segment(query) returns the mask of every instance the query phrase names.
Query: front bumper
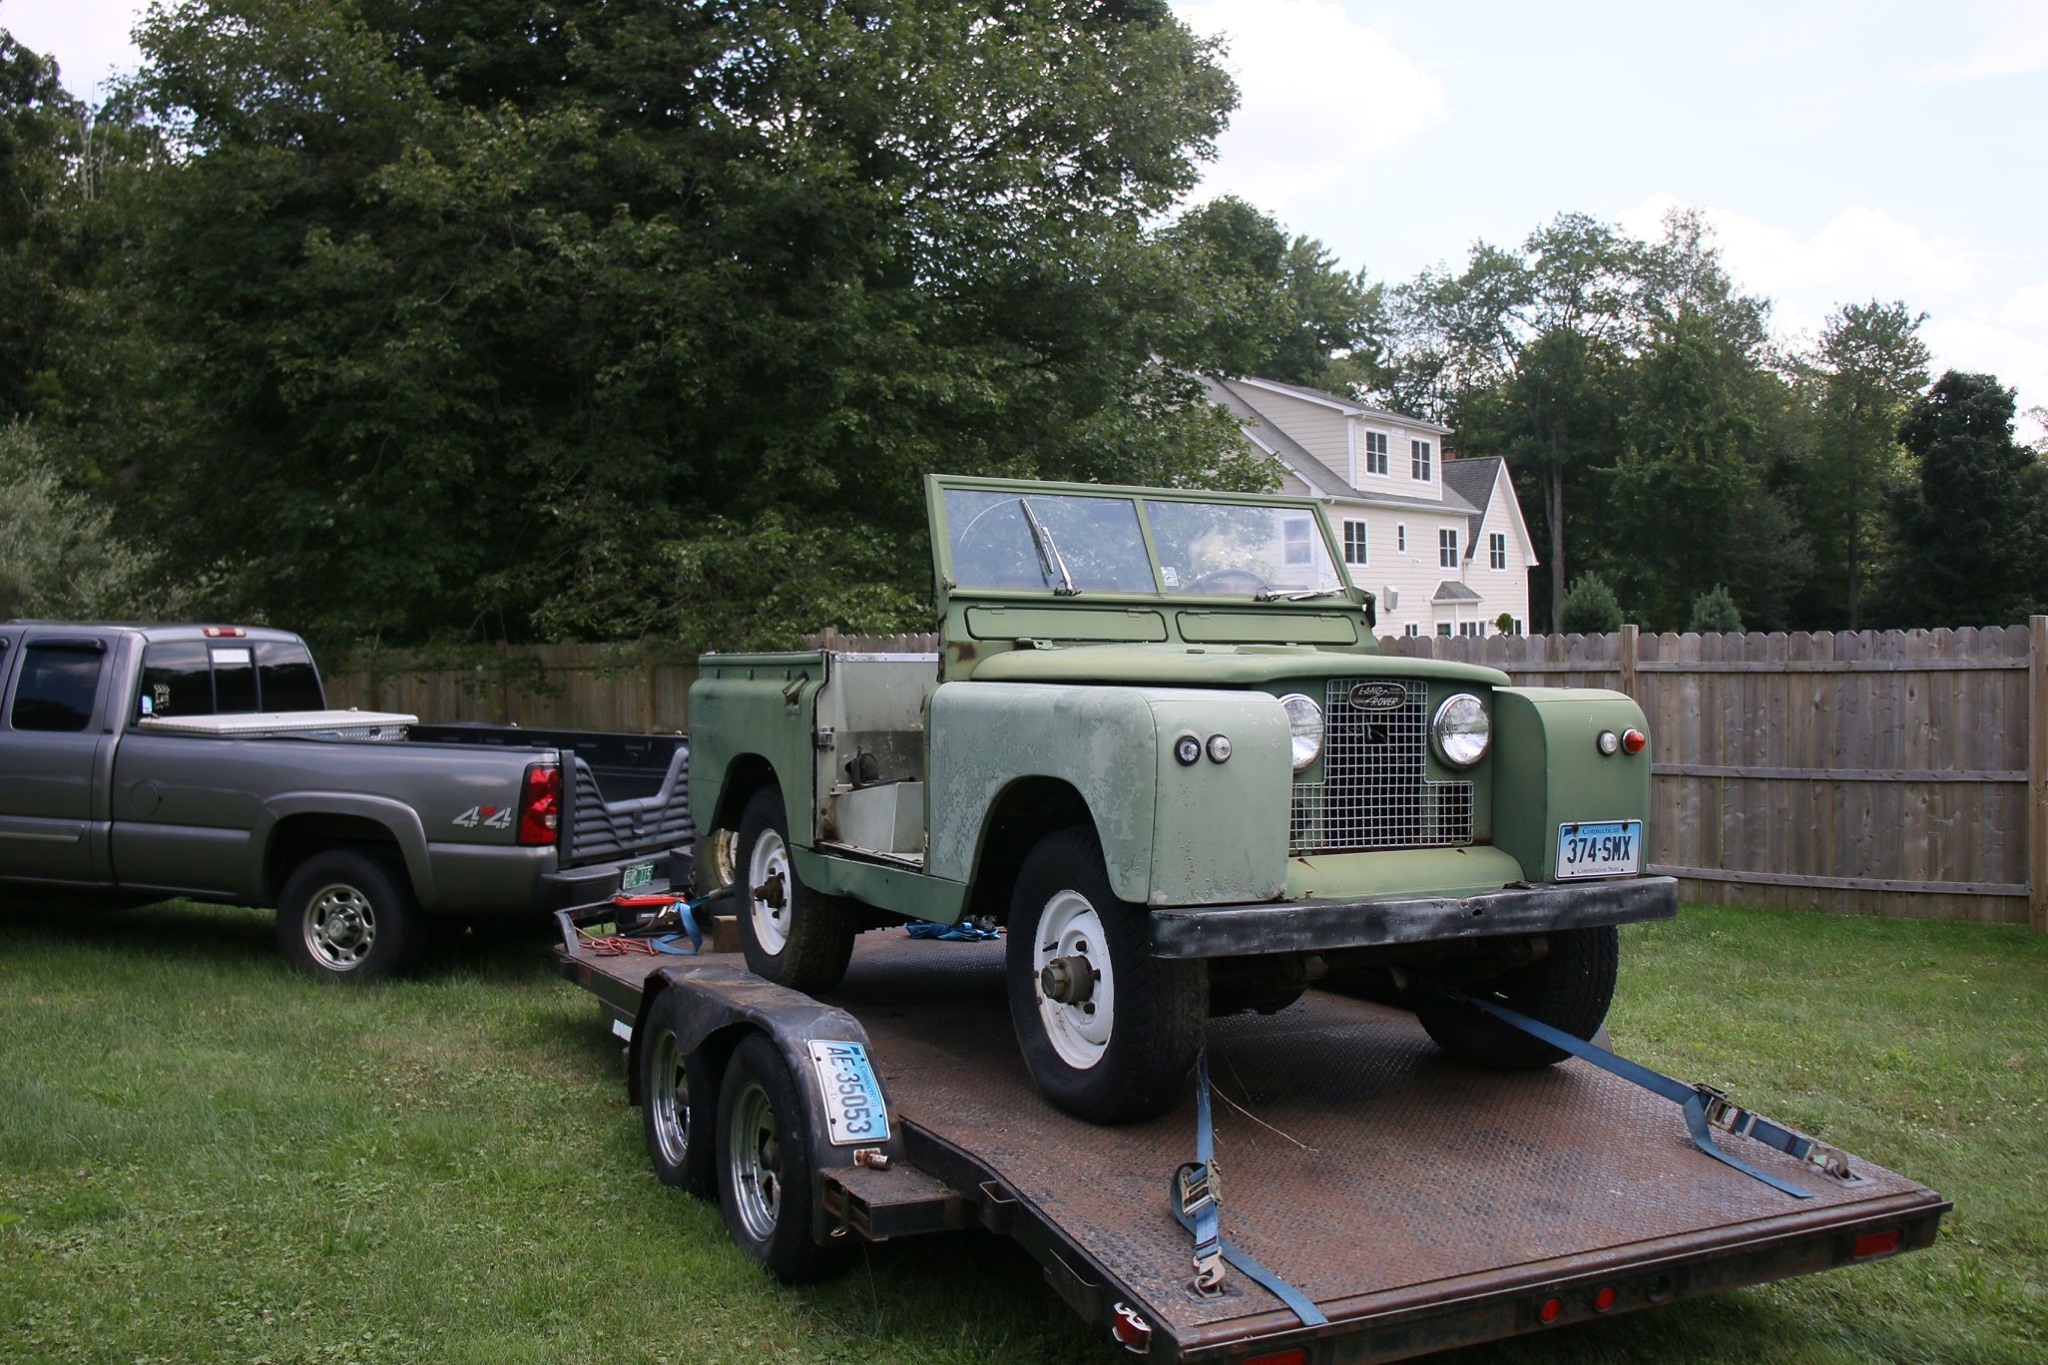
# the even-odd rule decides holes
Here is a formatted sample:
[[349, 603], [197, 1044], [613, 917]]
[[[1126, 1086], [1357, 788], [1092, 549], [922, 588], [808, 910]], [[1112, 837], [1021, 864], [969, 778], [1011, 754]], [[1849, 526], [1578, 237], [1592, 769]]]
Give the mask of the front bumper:
[[1677, 911], [1676, 880], [1670, 877], [1642, 877], [1623, 880], [1513, 888], [1461, 897], [1318, 899], [1230, 906], [1161, 908], [1151, 911], [1152, 955], [1163, 958], [1200, 959], [1385, 946], [1553, 932], [1673, 917]]

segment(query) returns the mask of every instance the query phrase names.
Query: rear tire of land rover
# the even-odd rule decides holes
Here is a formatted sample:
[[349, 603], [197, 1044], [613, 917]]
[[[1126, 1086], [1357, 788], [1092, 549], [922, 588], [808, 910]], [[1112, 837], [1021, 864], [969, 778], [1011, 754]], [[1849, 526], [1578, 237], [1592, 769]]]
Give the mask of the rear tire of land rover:
[[1026, 856], [1013, 889], [1006, 952], [1006, 975], [1013, 1023], [1027, 1068], [1044, 1097], [1063, 1110], [1090, 1121], [1111, 1124], [1151, 1118], [1172, 1108], [1183, 1097], [1203, 1039], [1207, 1013], [1207, 977], [1205, 963], [1151, 957], [1145, 907], [1122, 900], [1111, 889], [1098, 838], [1090, 827], [1069, 827], [1044, 836]]
[[372, 850], [332, 849], [307, 858], [286, 879], [278, 900], [277, 929], [280, 951], [291, 966], [308, 976], [329, 980], [373, 980], [400, 972], [414, 961], [425, 940], [420, 912], [404, 871], [393, 856]]
[[738, 925], [744, 957], [750, 970], [763, 978], [808, 994], [828, 990], [844, 977], [859, 926], [853, 906], [841, 898], [816, 892], [798, 879], [789, 850], [789, 827], [779, 787], [767, 787], [756, 793], [748, 803], [739, 823], [735, 852], [736, 872], [741, 879]]
[[[1611, 1002], [1618, 972], [1618, 933], [1613, 925], [1551, 934], [1545, 957], [1469, 989], [1468, 994], [1494, 1001], [1573, 1036], [1590, 1041], [1600, 1029]], [[1418, 1002], [1414, 1009], [1427, 1034], [1447, 1053], [1461, 1061], [1492, 1070], [1534, 1070], [1563, 1060], [1569, 1055], [1476, 1008], [1453, 999], [1440, 997]]]

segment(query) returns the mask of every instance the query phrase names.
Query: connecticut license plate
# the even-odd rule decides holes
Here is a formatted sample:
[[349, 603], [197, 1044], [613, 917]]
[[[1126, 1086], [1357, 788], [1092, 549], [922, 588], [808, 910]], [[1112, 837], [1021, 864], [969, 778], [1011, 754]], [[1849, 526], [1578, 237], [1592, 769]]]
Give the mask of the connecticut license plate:
[[621, 871], [620, 892], [630, 892], [650, 884], [653, 879], [655, 863], [651, 860], [625, 864]]
[[811, 1040], [808, 1046], [828, 1118], [831, 1144], [838, 1145], [872, 1144], [885, 1140], [890, 1132], [881, 1091], [863, 1046], [859, 1043]]
[[1619, 822], [1562, 824], [1559, 833], [1556, 865], [1558, 878], [1599, 877], [1639, 873], [1641, 865], [1641, 820]]

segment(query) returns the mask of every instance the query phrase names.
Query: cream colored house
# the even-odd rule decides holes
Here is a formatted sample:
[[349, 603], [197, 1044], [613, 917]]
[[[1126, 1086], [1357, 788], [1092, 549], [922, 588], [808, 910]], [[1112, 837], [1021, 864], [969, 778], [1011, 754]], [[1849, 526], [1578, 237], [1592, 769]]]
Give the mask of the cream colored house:
[[1353, 582], [1377, 595], [1380, 634], [1494, 634], [1500, 616], [1510, 617], [1516, 634], [1528, 630], [1528, 570], [1539, 561], [1503, 461], [1497, 457], [1445, 459], [1443, 445], [1450, 429], [1313, 389], [1262, 379], [1205, 380], [1213, 400], [1237, 417], [1246, 440], [1281, 466], [1284, 491], [1322, 499]]

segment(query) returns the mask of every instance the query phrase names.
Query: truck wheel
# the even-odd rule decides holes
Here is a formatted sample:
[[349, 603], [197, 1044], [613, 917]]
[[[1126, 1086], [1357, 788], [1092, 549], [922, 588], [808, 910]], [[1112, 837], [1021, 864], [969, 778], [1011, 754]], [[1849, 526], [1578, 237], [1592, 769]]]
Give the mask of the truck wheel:
[[1074, 1115], [1098, 1123], [1121, 1123], [1152, 1117], [1171, 1109], [1183, 1096], [1202, 1042], [1207, 1010], [1206, 964], [1152, 957], [1145, 908], [1119, 899], [1110, 887], [1098, 838], [1090, 827], [1072, 827], [1047, 834], [1026, 855], [1013, 891], [1005, 957], [1012, 1020], [1027, 1068], [1046, 1099]]
[[820, 1247], [812, 1238], [812, 1208], [818, 1194], [806, 1127], [805, 1113], [792, 1076], [771, 1040], [757, 1032], [741, 1041], [732, 1055], [719, 1093], [716, 1148], [719, 1203], [731, 1238], [739, 1248], [785, 1283], [793, 1284], [820, 1278], [837, 1266], [836, 1248]]
[[[1618, 933], [1613, 925], [1551, 934], [1546, 957], [1474, 987], [1472, 991], [1579, 1038], [1591, 1040], [1600, 1029], [1612, 999], [1618, 971]], [[1533, 1070], [1564, 1060], [1568, 1054], [1470, 1006], [1454, 1000], [1439, 998], [1417, 1003], [1415, 1012], [1427, 1033], [1445, 1052], [1464, 1062], [1494, 1070]]]
[[738, 917], [742, 948], [749, 970], [766, 979], [809, 994], [828, 990], [844, 977], [859, 926], [853, 909], [844, 899], [815, 892], [797, 878], [789, 852], [788, 824], [779, 788], [767, 787], [756, 793], [747, 805], [740, 822], [736, 844], [736, 870], [742, 878], [741, 911]]
[[653, 1004], [639, 1050], [641, 1102], [646, 1146], [654, 1172], [662, 1183], [701, 1196], [711, 1194], [715, 1144], [711, 1134], [713, 1096], [700, 1057], [682, 1050], [678, 1034], [681, 1021], [674, 991], [664, 991]]
[[279, 896], [277, 929], [280, 951], [293, 968], [316, 978], [366, 980], [388, 976], [409, 967], [424, 943], [420, 915], [406, 875], [389, 855], [352, 849], [332, 849], [307, 858], [288, 877]]

